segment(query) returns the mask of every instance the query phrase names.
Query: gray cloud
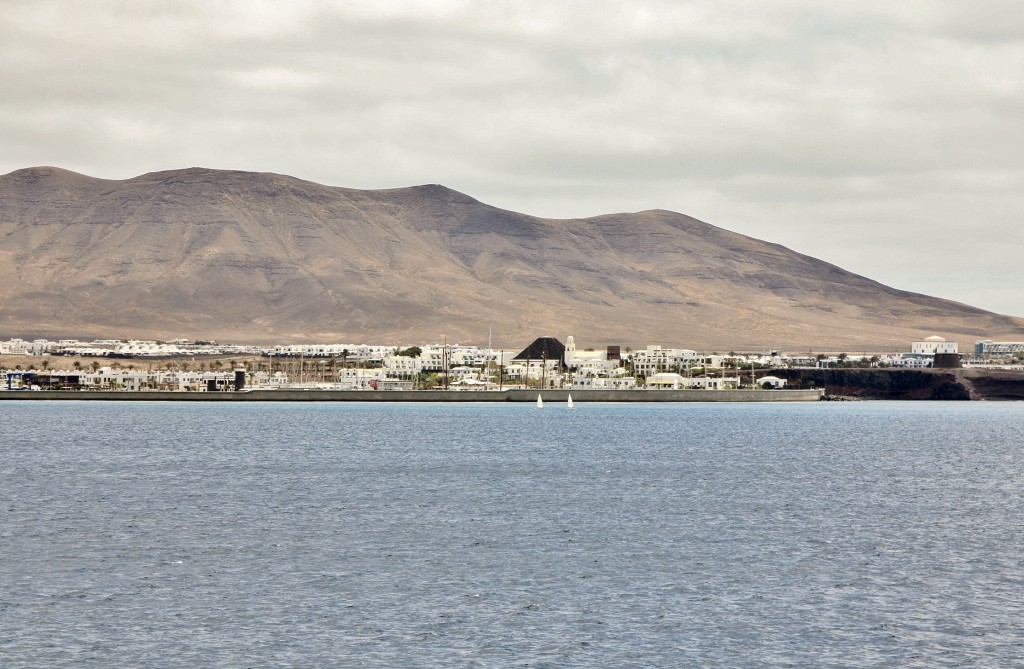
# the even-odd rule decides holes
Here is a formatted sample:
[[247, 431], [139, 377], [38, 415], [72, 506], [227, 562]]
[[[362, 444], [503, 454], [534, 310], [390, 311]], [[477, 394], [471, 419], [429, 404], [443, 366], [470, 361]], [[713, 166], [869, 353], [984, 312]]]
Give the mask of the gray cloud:
[[681, 211], [726, 228], [789, 246], [900, 288], [937, 295], [1016, 315], [1024, 315], [1024, 271], [1016, 257], [1024, 237], [1018, 224], [1024, 211], [1024, 129], [1024, 10], [1012, 2], [865, 2], [836, 5], [794, 0], [760, 6], [742, 2], [274, 2], [84, 3], [43, 1], [7, 6], [1, 31], [0, 172], [47, 163], [110, 179], [192, 165], [280, 172], [328, 184], [370, 188], [441, 182], [496, 205], [540, 215], [570, 217], [658, 207]]

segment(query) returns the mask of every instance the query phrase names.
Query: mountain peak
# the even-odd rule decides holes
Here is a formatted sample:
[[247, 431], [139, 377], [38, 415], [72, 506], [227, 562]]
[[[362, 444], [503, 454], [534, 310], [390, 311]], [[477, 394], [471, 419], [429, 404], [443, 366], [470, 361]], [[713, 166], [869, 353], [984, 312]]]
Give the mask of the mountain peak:
[[81, 182], [98, 180], [96, 178], [58, 167], [48, 166], [36, 166], [15, 170], [0, 177], [0, 179], [29, 183], [49, 181], [60, 181], [64, 182], [77, 181]]

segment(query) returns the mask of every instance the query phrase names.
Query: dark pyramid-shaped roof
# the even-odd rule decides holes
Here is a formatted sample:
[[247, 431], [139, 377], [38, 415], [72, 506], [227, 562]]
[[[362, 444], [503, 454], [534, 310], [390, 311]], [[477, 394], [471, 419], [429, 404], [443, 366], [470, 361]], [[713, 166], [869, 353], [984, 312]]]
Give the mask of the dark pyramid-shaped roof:
[[565, 361], [564, 362], [565, 345], [553, 337], [540, 337], [535, 340], [514, 358], [515, 361], [538, 360], [558, 360], [564, 367]]

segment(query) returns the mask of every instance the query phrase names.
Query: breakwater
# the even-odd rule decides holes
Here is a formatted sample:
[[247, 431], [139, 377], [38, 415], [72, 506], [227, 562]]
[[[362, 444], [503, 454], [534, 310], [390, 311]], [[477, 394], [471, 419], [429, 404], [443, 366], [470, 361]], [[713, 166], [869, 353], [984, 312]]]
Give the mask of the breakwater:
[[570, 394], [576, 403], [599, 402], [771, 402], [818, 401], [825, 392], [821, 389], [767, 390], [556, 390], [445, 391], [441, 390], [409, 391], [317, 390], [253, 390], [214, 392], [140, 391], [0, 391], [0, 400], [149, 401], [303, 402], [535, 402], [539, 394], [546, 403], [566, 403]]

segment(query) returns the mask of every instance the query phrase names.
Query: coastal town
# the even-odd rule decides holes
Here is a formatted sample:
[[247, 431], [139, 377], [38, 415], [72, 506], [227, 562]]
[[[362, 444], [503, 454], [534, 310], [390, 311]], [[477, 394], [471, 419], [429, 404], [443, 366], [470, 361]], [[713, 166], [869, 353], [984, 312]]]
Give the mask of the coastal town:
[[707, 352], [651, 345], [636, 349], [614, 345], [580, 348], [570, 335], [563, 342], [553, 337], [540, 337], [522, 350], [441, 342], [416, 345], [338, 344], [240, 345], [182, 339], [164, 341], [100, 339], [91, 341], [11, 338], [0, 342], [1, 390], [90, 390], [209, 392], [249, 389], [334, 390], [481, 390], [530, 389], [609, 390], [668, 389], [732, 390], [741, 388], [786, 389], [788, 380], [772, 374], [772, 370], [808, 368], [879, 368], [922, 369], [936, 367], [1024, 369], [1024, 342], [977, 341], [970, 353], [960, 353], [958, 343], [933, 335], [909, 343], [907, 351], [882, 354], [751, 352]]

